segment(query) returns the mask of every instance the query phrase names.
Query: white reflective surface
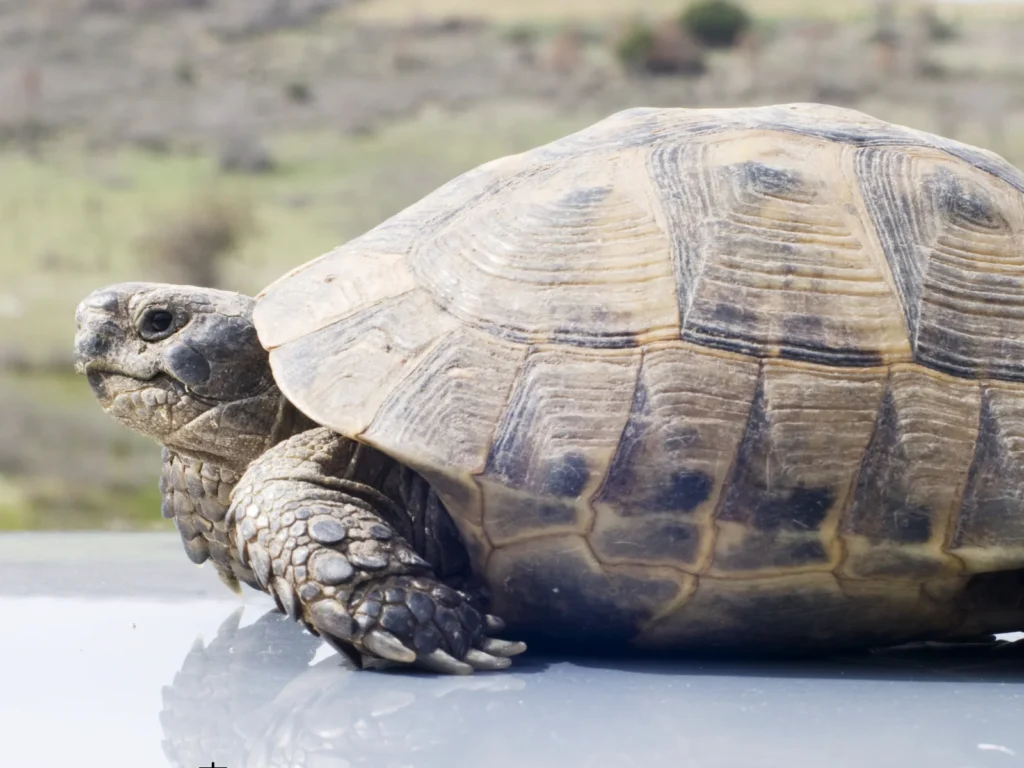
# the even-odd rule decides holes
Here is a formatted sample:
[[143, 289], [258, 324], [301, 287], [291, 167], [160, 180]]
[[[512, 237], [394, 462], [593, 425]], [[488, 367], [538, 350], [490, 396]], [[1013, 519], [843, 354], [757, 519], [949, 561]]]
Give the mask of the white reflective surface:
[[1024, 765], [1024, 656], [1019, 648], [996, 655], [964, 652], [813, 663], [722, 663], [522, 658], [507, 672], [461, 678], [351, 671], [296, 625], [270, 612], [270, 600], [248, 591], [244, 604], [221, 586], [210, 569], [190, 566], [173, 535], [0, 536], [0, 766], [141, 766], [307, 766], [311, 768], [418, 766], [634, 766], [843, 768], [847, 766], [957, 768]]

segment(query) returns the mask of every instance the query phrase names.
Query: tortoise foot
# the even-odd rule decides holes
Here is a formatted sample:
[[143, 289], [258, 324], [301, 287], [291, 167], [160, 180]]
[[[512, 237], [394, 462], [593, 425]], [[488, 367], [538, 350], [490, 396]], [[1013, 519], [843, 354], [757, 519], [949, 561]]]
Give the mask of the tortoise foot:
[[[472, 606], [470, 596], [428, 577], [418, 576], [391, 576], [366, 585], [352, 594], [344, 612], [353, 619], [346, 636], [336, 638], [357, 648], [364, 656], [363, 665], [376, 667], [375, 658], [400, 665], [411, 665], [434, 672], [450, 674], [468, 674], [478, 670], [500, 670], [511, 666], [511, 657], [526, 650], [525, 644], [491, 638], [488, 633], [500, 632], [505, 624], [497, 617], [481, 613]], [[320, 613], [337, 613], [337, 608], [319, 608]]]
[[375, 660], [453, 674], [508, 668], [511, 656], [526, 650], [524, 645], [489, 638], [488, 633], [501, 631], [504, 623], [474, 607], [472, 596], [441, 583], [432, 567], [388, 521], [396, 516], [382, 514], [365, 499], [349, 494], [343, 481], [333, 480], [333, 463], [347, 463], [346, 443], [328, 430], [317, 429], [292, 438], [276, 446], [251, 465], [236, 488], [227, 518], [239, 564], [251, 571], [254, 584], [272, 595], [280, 609], [353, 660], [362, 659], [362, 667], [381, 667]]

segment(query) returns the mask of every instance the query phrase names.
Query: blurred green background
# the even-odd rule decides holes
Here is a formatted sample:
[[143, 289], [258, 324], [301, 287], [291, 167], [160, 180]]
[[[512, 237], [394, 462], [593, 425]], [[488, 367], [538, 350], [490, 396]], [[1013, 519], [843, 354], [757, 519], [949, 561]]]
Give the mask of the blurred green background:
[[65, 0], [0, 0], [0, 528], [169, 528], [158, 512], [159, 448], [105, 418], [70, 367], [75, 305], [88, 291], [123, 278], [174, 280], [254, 292], [285, 271], [357, 235], [459, 173], [490, 159], [551, 140], [629, 106], [727, 106], [802, 101], [829, 102], [990, 148], [1020, 166], [1024, 159], [1024, 5], [1015, 3], [848, 0], [748, 0], [737, 8], [721, 1], [687, 3], [681, 0]]

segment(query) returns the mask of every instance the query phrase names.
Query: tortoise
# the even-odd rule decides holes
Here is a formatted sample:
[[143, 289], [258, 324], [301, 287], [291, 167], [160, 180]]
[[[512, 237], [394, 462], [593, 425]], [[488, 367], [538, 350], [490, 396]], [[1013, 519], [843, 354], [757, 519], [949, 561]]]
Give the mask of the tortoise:
[[1024, 628], [1024, 175], [993, 153], [835, 106], [790, 103], [750, 109], [629, 109], [545, 146], [491, 162], [460, 176], [365, 234], [281, 277], [256, 297], [198, 287], [126, 282], [94, 292], [77, 309], [76, 362], [109, 415], [163, 443], [163, 515], [174, 519], [192, 561], [210, 560], [228, 586], [245, 584], [271, 593], [280, 609], [365, 665], [396, 664], [454, 673], [506, 667], [525, 644], [495, 637], [504, 631], [564, 648], [628, 649], [637, 652], [806, 653], [974, 638]]

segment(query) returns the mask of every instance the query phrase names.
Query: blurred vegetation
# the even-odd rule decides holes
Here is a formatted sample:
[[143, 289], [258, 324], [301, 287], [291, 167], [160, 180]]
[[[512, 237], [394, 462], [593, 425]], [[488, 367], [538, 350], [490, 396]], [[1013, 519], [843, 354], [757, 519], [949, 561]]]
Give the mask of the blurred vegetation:
[[687, 7], [679, 19], [679, 24], [697, 40], [708, 47], [730, 47], [736, 44], [752, 25], [752, 18], [743, 5], [727, 0], [698, 0]]
[[918, 19], [921, 26], [928, 39], [935, 42], [944, 42], [955, 40], [959, 35], [958, 26], [953, 22], [943, 17], [934, 6], [926, 5], [918, 8]]
[[649, 23], [639, 19], [634, 19], [624, 30], [617, 44], [616, 53], [628, 70], [648, 70], [648, 63], [655, 44], [655, 36], [653, 26]]
[[964, 5], [887, 0], [762, 0], [735, 5], [701, 0], [650, 0], [638, 17], [636, 0], [524, 0], [483, 4], [469, 0], [297, 0], [275, 4], [242, 0], [40, 0], [31, 4], [0, 2], [0, 351], [0, 527], [163, 527], [155, 492], [160, 450], [102, 415], [83, 380], [70, 374], [74, 308], [81, 297], [102, 284], [123, 280], [179, 280], [254, 293], [285, 271], [365, 231], [465, 169], [562, 136], [619, 109], [635, 106], [730, 106], [798, 101], [826, 101], [990, 148], [1019, 164], [1024, 158], [1024, 6], [977, 2]]
[[67, 372], [18, 372], [0, 373], [0, 400], [5, 406], [0, 418], [4, 438], [0, 443], [0, 530], [27, 528], [161, 528], [169, 524], [160, 517], [156, 475], [151, 470], [159, 465], [159, 449], [152, 441], [125, 430], [110, 429], [109, 419], [99, 411], [82, 379]]
[[616, 46], [616, 54], [628, 71], [655, 75], [664, 74], [698, 75], [705, 72], [707, 68], [704, 50], [691, 35], [672, 19], [654, 23], [635, 18], [624, 30]]
[[253, 224], [251, 210], [241, 202], [210, 198], [193, 202], [187, 208], [156, 217], [140, 240], [139, 248], [144, 257], [143, 268], [167, 282], [214, 287], [222, 286], [225, 262], [251, 233]]

